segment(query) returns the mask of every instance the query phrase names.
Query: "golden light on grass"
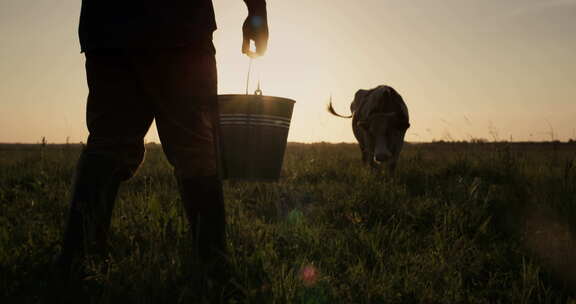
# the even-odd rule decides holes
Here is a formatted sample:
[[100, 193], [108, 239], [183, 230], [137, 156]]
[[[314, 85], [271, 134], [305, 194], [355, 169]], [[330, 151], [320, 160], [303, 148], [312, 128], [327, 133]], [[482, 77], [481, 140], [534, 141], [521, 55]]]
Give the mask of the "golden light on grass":
[[576, 240], [569, 224], [550, 208], [538, 207], [540, 208], [533, 208], [527, 212], [523, 228], [523, 244], [542, 264], [545, 270], [551, 273], [564, 284], [575, 290], [576, 286]]

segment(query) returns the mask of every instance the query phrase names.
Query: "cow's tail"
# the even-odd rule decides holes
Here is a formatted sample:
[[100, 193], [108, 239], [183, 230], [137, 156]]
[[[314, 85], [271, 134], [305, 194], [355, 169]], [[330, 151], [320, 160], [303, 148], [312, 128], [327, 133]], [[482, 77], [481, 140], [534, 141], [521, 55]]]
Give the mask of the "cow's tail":
[[328, 112], [332, 114], [333, 115], [344, 118], [352, 118], [353, 115], [348, 116], [344, 116], [337, 113], [336, 112], [333, 107], [332, 102], [330, 101], [327, 108]]

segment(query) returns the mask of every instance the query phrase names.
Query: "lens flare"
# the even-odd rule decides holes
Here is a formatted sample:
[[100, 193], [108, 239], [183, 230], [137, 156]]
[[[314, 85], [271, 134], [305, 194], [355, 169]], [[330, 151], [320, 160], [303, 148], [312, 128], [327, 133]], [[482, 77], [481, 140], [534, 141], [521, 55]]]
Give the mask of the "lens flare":
[[305, 287], [309, 287], [313, 286], [317, 283], [319, 275], [319, 273], [316, 267], [312, 265], [307, 265], [302, 268], [300, 272], [300, 278]]

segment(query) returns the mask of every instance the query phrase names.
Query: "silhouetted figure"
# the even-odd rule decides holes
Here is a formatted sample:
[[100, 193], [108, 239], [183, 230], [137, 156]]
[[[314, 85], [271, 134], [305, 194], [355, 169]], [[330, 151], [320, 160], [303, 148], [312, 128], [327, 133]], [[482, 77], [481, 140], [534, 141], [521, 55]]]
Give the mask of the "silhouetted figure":
[[[225, 214], [221, 179], [219, 175], [218, 150], [217, 76], [212, 33], [216, 28], [212, 0], [144, 0], [136, 1], [82, 0], [79, 35], [82, 50], [85, 54], [87, 81], [89, 91], [86, 116], [89, 137], [78, 163], [67, 226], [64, 236], [62, 252], [58, 262], [66, 277], [86, 254], [102, 250], [105, 246], [115, 199], [120, 183], [132, 177], [143, 160], [145, 152], [144, 136], [155, 119], [163, 149], [173, 167], [190, 226], [194, 234], [199, 257], [205, 265], [220, 265], [225, 251]], [[264, 54], [268, 38], [266, 6], [265, 0], [244, 0], [249, 12], [243, 27], [242, 52], [251, 56]], [[256, 54], [249, 52], [249, 40], [255, 40]]]

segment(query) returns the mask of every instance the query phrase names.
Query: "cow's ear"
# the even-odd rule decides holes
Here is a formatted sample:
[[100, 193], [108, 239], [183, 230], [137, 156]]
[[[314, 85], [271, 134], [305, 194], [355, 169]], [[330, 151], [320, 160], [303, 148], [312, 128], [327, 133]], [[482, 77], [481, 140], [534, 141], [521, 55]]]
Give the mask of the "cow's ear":
[[399, 129], [406, 130], [410, 127], [410, 123], [406, 121], [399, 121], [397, 125]]
[[395, 124], [397, 128], [403, 130], [407, 130], [410, 126], [410, 124], [407, 118], [403, 115], [399, 113], [396, 113], [396, 117], [395, 118], [396, 120]]

